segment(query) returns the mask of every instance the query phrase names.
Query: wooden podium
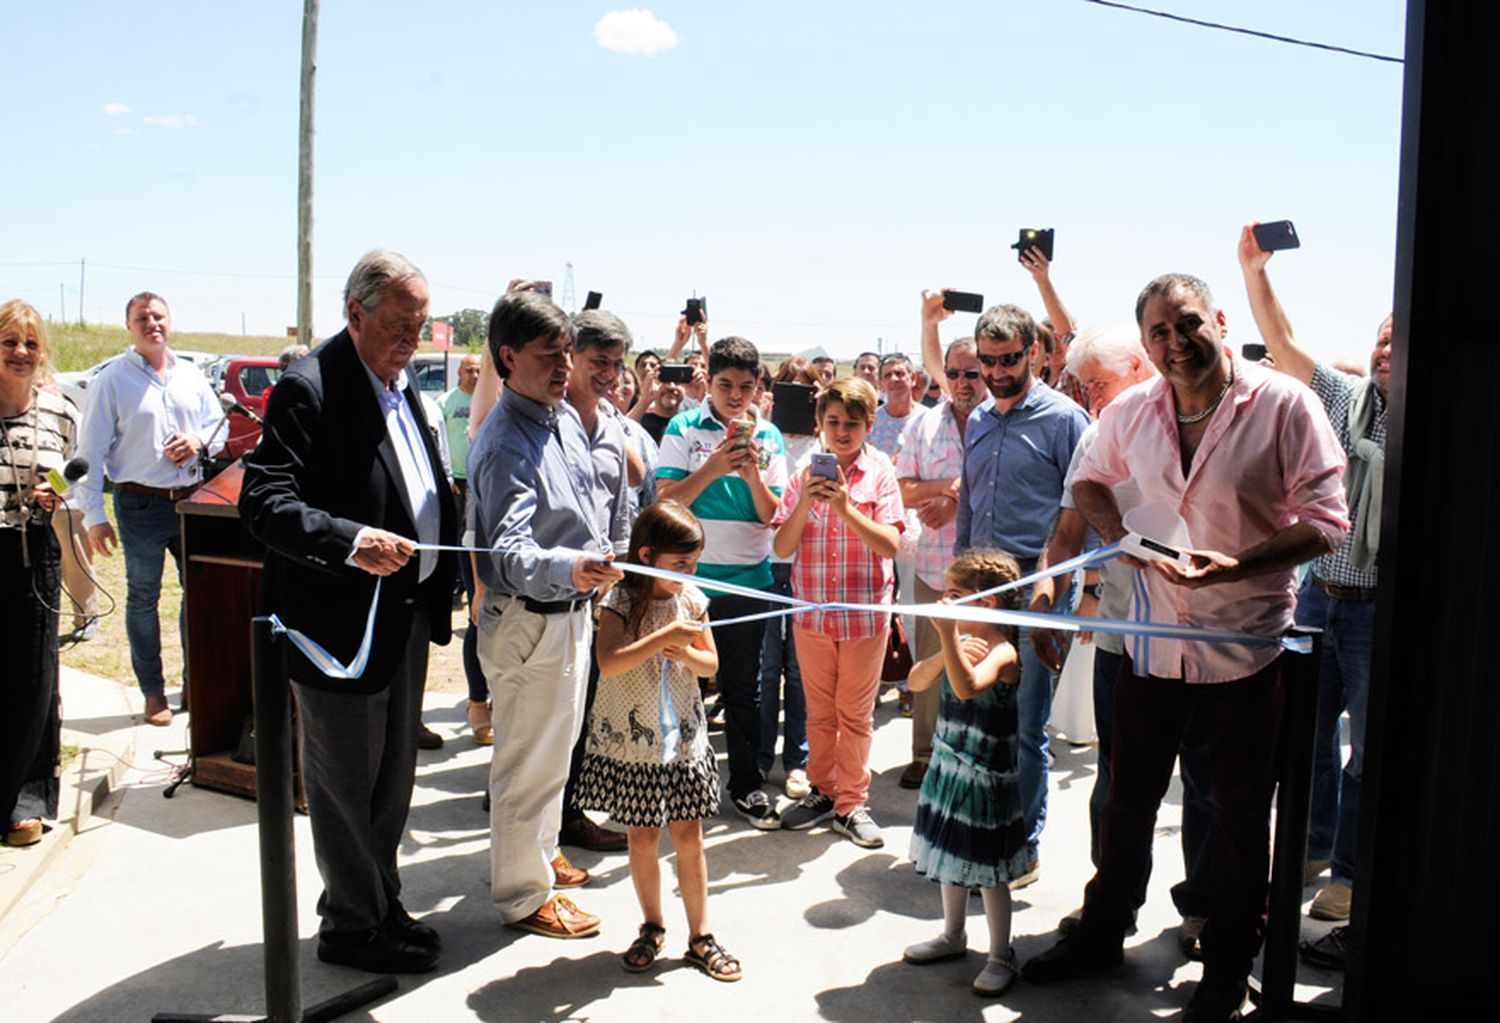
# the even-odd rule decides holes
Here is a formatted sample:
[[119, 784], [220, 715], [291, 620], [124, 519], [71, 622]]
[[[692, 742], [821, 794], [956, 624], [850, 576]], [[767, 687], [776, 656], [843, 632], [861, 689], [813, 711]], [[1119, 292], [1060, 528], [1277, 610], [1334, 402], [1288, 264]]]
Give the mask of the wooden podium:
[[252, 798], [256, 797], [255, 765], [234, 761], [233, 755], [253, 713], [251, 678], [251, 618], [261, 612], [260, 581], [264, 548], [242, 527], [237, 508], [244, 467], [238, 461], [176, 505], [181, 518], [184, 573], [185, 636], [190, 750], [193, 762], [193, 784]]

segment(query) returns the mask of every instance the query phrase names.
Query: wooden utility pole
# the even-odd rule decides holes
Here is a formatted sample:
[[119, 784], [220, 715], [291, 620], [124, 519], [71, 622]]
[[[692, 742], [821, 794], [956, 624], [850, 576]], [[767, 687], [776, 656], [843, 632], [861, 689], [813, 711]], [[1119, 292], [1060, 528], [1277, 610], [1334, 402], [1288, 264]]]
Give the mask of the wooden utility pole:
[[86, 259], [81, 257], [80, 262], [80, 287], [79, 310], [79, 327], [85, 327], [84, 304], [84, 287], [85, 279]]
[[312, 262], [312, 226], [314, 102], [318, 0], [304, 0], [300, 102], [298, 207], [298, 300], [297, 309], [298, 343], [313, 345]]

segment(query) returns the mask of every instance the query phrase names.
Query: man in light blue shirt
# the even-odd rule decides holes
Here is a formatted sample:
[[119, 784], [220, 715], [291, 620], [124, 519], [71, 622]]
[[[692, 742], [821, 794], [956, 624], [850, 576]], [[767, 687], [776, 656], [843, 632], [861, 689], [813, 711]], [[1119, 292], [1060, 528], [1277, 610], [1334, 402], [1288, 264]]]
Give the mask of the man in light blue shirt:
[[[476, 561], [485, 596], [480, 607], [478, 652], [493, 702], [494, 754], [489, 775], [491, 806], [491, 896], [507, 925], [549, 937], [570, 938], [598, 932], [599, 919], [554, 891], [554, 862], [570, 753], [582, 729], [592, 634], [590, 599], [595, 590], [623, 576], [609, 561], [613, 557], [609, 508], [601, 506], [597, 471], [581, 419], [564, 401], [573, 365], [574, 323], [545, 296], [528, 290], [505, 295], [492, 311], [488, 336], [491, 358], [504, 383], [498, 403], [485, 418], [470, 447], [468, 465], [477, 544], [491, 549]], [[617, 489], [627, 485], [623, 471], [614, 480]]]
[[[127, 586], [125, 618], [133, 671], [145, 700], [145, 722], [162, 727], [171, 722], [161, 659], [158, 607], [165, 552], [170, 552], [182, 577], [180, 527], [175, 505], [202, 481], [201, 460], [223, 448], [223, 411], [205, 379], [191, 363], [177, 359], [168, 346], [172, 318], [164, 298], [145, 291], [127, 301], [126, 321], [134, 346], [101, 371], [90, 386], [77, 449], [92, 469], [77, 488], [91, 547], [108, 557], [118, 545], [124, 549]], [[105, 475], [113, 482], [117, 533], [106, 517], [102, 489]]]
[[[1036, 324], [1025, 311], [1011, 304], [989, 308], [976, 324], [975, 337], [981, 372], [992, 397], [971, 413], [964, 435], [964, 461], [957, 512], [955, 554], [971, 548], [998, 548], [1015, 556], [1024, 573], [1034, 570], [1056, 515], [1073, 451], [1090, 418], [1074, 401], [1033, 379], [1029, 356], [1038, 336]], [[1019, 717], [1019, 779], [1032, 868], [1011, 887], [1022, 887], [1037, 879], [1039, 838], [1045, 822], [1050, 751], [1045, 727], [1051, 712], [1052, 676], [1030, 643], [1029, 630], [1022, 629], [1019, 646], [1023, 672], [1017, 697]]]

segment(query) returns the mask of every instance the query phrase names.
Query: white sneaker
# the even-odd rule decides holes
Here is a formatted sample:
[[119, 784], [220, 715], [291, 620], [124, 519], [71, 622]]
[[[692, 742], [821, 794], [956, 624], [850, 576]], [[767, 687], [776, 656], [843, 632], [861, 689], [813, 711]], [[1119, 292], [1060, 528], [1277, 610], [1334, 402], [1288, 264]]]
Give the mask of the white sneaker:
[[902, 959], [909, 964], [922, 965], [963, 957], [967, 954], [966, 934], [961, 933], [955, 938], [950, 939], [946, 934], [908, 946], [903, 952]]
[[804, 769], [798, 768], [788, 771], [785, 783], [785, 792], [788, 797], [794, 800], [799, 800], [811, 793], [811, 787]]
[[1015, 950], [1011, 948], [1000, 958], [991, 957], [987, 959], [985, 967], [972, 983], [972, 989], [976, 995], [993, 997], [1004, 993], [1012, 986], [1018, 974]]

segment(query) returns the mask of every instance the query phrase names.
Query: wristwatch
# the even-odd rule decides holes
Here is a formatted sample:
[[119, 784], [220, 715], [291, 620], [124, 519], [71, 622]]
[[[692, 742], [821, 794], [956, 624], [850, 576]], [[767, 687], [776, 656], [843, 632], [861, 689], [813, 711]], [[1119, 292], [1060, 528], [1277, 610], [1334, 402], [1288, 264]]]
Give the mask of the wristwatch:
[[1086, 596], [1092, 597], [1096, 600], [1101, 599], [1102, 588], [1102, 584], [1096, 583], [1092, 584], [1087, 584], [1082, 587], [1082, 593]]

